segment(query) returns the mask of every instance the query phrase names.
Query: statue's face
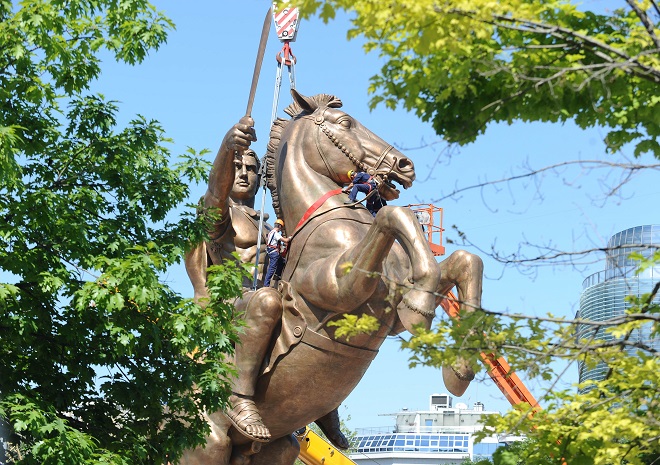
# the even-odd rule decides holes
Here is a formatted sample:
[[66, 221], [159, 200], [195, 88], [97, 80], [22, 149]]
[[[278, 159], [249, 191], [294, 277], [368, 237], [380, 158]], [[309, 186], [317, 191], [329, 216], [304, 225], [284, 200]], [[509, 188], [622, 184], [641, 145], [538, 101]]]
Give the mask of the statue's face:
[[236, 200], [248, 200], [254, 197], [257, 189], [258, 172], [258, 167], [256, 158], [253, 152], [245, 152], [242, 156], [238, 155], [234, 160], [235, 174], [235, 178], [231, 194], [231, 197]]

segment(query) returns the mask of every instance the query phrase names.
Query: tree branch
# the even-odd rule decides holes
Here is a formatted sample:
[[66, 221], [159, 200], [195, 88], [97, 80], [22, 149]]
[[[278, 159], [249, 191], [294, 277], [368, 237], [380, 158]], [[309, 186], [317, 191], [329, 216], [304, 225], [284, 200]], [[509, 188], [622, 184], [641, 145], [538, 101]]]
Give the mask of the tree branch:
[[[461, 188], [456, 189], [450, 193], [436, 199], [432, 199], [432, 203], [439, 203], [456, 195], [467, 191], [491, 185], [495, 185], [516, 180], [532, 177], [544, 172], [568, 166], [575, 165], [590, 169], [597, 168], [618, 168], [632, 172], [644, 169], [651, 169], [660, 170], [660, 163], [647, 165], [632, 163], [627, 164], [621, 163], [611, 162], [603, 160], [572, 160], [551, 165], [538, 169], [533, 169], [526, 173], [505, 178], [493, 181], [486, 181]], [[593, 165], [591, 168], [589, 165]]]
[[656, 48], [660, 49], [660, 39], [656, 36], [653, 25], [644, 11], [640, 9], [635, 0], [626, 0], [627, 3], [640, 19], [654, 43]]
[[[635, 67], [628, 69], [623, 65], [624, 71], [629, 72], [640, 78], [656, 83], [660, 82], [660, 70], [644, 64], [639, 61], [639, 56], [643, 56], [643, 53], [632, 57], [623, 51], [606, 43], [568, 28], [556, 25], [548, 25], [529, 19], [524, 19], [492, 13], [493, 20], [488, 20], [477, 17], [474, 12], [454, 8], [444, 11], [441, 7], [435, 6], [434, 11], [440, 14], [444, 13], [455, 14], [496, 27], [539, 35], [548, 35], [565, 40], [571, 40], [586, 47], [603, 60], [612, 63], [617, 60], [606, 54], [601, 52], [605, 51], [624, 60], [623, 64], [630, 64]], [[657, 49], [645, 52], [657, 53]]]
[[656, 14], [658, 14], [660, 17], [660, 7], [656, 1], [654, 0], [650, 0], [655, 10]]
[[[590, 48], [597, 50], [604, 50], [621, 58], [645, 71], [645, 73], [636, 73], [637, 76], [648, 79], [647, 75], [655, 76], [652, 82], [660, 82], [660, 70], [654, 68], [639, 62], [638, 58], [641, 54], [632, 57], [625, 52], [606, 43], [567, 28], [555, 25], [549, 26], [532, 20], [515, 18], [501, 15], [494, 14], [491, 16], [502, 23], [492, 22], [485, 22], [496, 27], [501, 27], [509, 29], [514, 29], [535, 34], [551, 35], [558, 38], [565, 39], [568, 37], [575, 39]], [[612, 58], [605, 55], [599, 55], [604, 59], [614, 61]], [[516, 23], [524, 25], [522, 27], [518, 27], [511, 25]]]

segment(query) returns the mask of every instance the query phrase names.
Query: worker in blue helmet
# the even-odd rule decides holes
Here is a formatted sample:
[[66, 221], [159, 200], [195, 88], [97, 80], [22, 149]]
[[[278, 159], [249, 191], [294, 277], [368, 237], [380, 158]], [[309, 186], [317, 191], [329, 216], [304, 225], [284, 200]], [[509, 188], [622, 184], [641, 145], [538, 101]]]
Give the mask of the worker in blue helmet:
[[358, 192], [364, 192], [367, 196], [366, 207], [374, 217], [380, 209], [386, 204], [386, 200], [382, 199], [378, 191], [376, 182], [374, 177], [365, 172], [357, 172], [353, 170], [349, 170], [347, 174], [351, 182], [343, 191], [349, 193], [349, 200], [344, 202], [344, 204], [352, 204], [356, 202]]

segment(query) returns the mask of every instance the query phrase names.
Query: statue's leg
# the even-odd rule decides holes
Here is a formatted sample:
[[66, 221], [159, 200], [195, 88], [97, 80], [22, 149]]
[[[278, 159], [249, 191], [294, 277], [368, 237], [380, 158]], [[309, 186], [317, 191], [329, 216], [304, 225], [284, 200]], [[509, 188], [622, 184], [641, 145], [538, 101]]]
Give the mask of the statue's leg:
[[192, 450], [185, 451], [182, 457], [177, 463], [179, 465], [228, 465], [230, 457], [232, 453], [232, 443], [227, 434], [230, 425], [225, 416], [218, 413], [209, 415], [205, 415], [211, 429], [211, 433], [207, 438], [206, 444]]
[[[397, 266], [404, 253], [410, 265], [408, 280], [401, 302], [399, 313], [406, 315], [407, 329], [421, 322], [425, 324], [428, 319], [432, 320], [436, 306], [435, 297], [439, 276], [438, 265], [410, 208], [386, 206], [380, 210], [366, 234], [360, 233], [359, 241], [351, 245], [343, 252], [330, 257], [321, 256], [318, 260], [307, 263], [305, 272], [296, 275], [291, 279], [299, 294], [313, 305], [339, 313], [350, 312], [367, 301], [374, 293], [383, 280], [381, 274], [386, 263], [391, 261], [389, 255], [395, 240], [404, 248], [395, 261]], [[312, 247], [323, 247], [323, 239], [316, 233], [317, 238]], [[347, 268], [344, 263], [349, 263], [353, 265]]]
[[351, 446], [348, 440], [341, 430], [338, 410], [334, 409], [329, 413], [315, 421], [316, 423], [331, 443], [336, 447], [343, 450], [346, 450]]
[[[480, 257], [465, 251], [460, 250], [453, 253], [440, 263], [441, 277], [437, 294], [446, 295], [455, 285], [458, 290], [458, 298], [462, 310], [469, 312], [475, 311], [481, 307], [481, 302], [483, 271], [483, 263]], [[444, 365], [442, 370], [444, 384], [448, 391], [454, 395], [462, 396], [475, 376], [474, 371], [466, 360], [459, 358], [455, 364], [450, 367]]]
[[234, 426], [243, 434], [251, 439], [259, 441], [268, 441], [271, 435], [268, 429], [264, 424], [259, 412], [253, 400], [258, 374], [270, 342], [273, 331], [280, 320], [282, 315], [282, 295], [273, 288], [262, 288], [247, 297], [247, 305], [243, 318], [246, 324], [241, 335], [235, 351], [235, 363], [237, 374], [232, 386], [232, 394], [229, 399], [230, 408], [226, 413]]

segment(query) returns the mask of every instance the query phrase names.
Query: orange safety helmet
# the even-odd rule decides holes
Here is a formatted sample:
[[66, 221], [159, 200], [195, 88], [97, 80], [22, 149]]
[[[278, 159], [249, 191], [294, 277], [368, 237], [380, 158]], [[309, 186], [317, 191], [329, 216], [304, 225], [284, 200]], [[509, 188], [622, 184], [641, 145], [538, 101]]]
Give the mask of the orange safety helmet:
[[275, 224], [278, 225], [278, 224], [282, 226], [283, 228], [284, 226], [284, 222], [283, 220], [278, 218], [277, 220], [276, 218]]
[[355, 171], [351, 170], [350, 169], [347, 173], [347, 174], [350, 180], [351, 179], [352, 179], [355, 174]]

